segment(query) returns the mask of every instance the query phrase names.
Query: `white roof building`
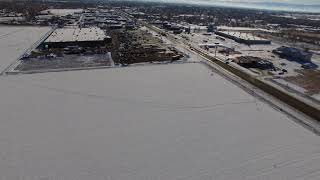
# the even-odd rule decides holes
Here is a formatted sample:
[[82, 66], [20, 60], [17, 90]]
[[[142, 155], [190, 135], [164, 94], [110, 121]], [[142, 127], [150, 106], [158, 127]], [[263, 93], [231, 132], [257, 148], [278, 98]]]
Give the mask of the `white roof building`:
[[240, 39], [252, 41], [255, 40], [264, 40], [262, 41], [266, 40], [266, 39], [255, 36], [253, 34], [240, 32], [234, 32], [226, 31], [222, 31], [222, 33], [229, 34], [227, 35], [233, 36]]
[[107, 38], [108, 38], [103, 30], [97, 27], [91, 27], [89, 28], [60, 28], [55, 30], [45, 41], [45, 43], [64, 42], [71, 42], [92, 41], [102, 41]]

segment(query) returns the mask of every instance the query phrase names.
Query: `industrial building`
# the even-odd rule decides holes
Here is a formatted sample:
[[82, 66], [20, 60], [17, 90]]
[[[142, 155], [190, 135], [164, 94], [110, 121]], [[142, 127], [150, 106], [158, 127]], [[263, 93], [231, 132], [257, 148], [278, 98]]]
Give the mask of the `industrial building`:
[[243, 67], [248, 68], [257, 68], [263, 70], [274, 69], [274, 67], [273, 63], [266, 60], [262, 59], [258, 57], [246, 56], [241, 56], [234, 59], [235, 64], [236, 63]]
[[44, 47], [49, 48], [63, 48], [69, 46], [91, 47], [103, 46], [107, 43], [111, 43], [111, 37], [107, 36], [103, 30], [97, 27], [92, 27], [88, 28], [60, 28], [55, 30], [43, 43]]
[[281, 57], [286, 58], [290, 60], [299, 61], [311, 61], [312, 55], [312, 53], [308, 52], [295, 48], [291, 47], [282, 46], [274, 50], [273, 51], [274, 54], [278, 54]]
[[252, 34], [239, 32], [221, 31], [216, 31], [215, 33], [220, 36], [228, 38], [233, 40], [239, 43], [243, 43], [248, 45], [261, 44], [271, 44], [271, 41], [269, 40], [254, 36]]
[[217, 27], [212, 24], [210, 24], [209, 26], [208, 24], [207, 31], [208, 32], [215, 32], [217, 29]]

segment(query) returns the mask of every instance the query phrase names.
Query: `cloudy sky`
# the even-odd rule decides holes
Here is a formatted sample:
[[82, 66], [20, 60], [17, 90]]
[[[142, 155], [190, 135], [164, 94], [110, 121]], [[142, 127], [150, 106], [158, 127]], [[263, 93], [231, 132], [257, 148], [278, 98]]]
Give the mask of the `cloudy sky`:
[[[282, 3], [299, 4], [320, 4], [320, 0], [175, 0], [177, 1], [196, 2], [196, 1], [211, 2], [221, 2], [238, 3], [253, 3], [270, 2]], [[166, 2], [175, 1], [173, 0], [158, 0], [161, 1], [168, 1]]]
[[179, 3], [184, 3], [197, 4], [208, 5], [229, 6], [235, 7], [250, 8], [266, 9], [275, 10], [301, 11], [310, 12], [320, 12], [320, 0], [144, 0], [147, 1], [156, 1], [172, 3], [178, 2]]

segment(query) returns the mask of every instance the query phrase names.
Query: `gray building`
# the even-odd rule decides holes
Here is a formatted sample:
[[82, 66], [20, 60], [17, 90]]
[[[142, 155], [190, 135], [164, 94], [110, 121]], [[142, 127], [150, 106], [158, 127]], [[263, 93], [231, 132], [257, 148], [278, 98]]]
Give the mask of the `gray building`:
[[278, 48], [274, 50], [273, 49], [273, 53], [278, 55], [283, 58], [286, 58], [290, 60], [299, 61], [311, 61], [312, 53], [301, 50], [296, 48], [284, 46], [282, 46]]

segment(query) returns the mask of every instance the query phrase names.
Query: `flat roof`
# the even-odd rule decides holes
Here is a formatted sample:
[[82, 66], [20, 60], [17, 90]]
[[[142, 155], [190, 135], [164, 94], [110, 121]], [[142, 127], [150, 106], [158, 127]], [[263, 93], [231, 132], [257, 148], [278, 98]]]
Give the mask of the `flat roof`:
[[83, 9], [49, 9], [41, 11], [41, 13], [49, 13], [54, 15], [63, 16], [71, 14], [69, 15], [71, 15], [75, 13], [79, 13], [83, 12]]
[[256, 40], [265, 41], [269, 41], [266, 39], [262, 38], [252, 35], [254, 34], [240, 32], [230, 31], [219, 31], [219, 32], [227, 34], [241, 39], [246, 40], [252, 40], [252, 41]]
[[85, 41], [102, 41], [107, 37], [104, 31], [101, 29], [97, 27], [91, 27], [89, 28], [60, 28], [55, 30], [45, 41], [45, 43], [62, 42], [71, 42], [80, 41], [78, 42]]
[[320, 165], [319, 156], [320, 144], [319, 137], [295, 122], [286, 115], [254, 97], [201, 64], [190, 63], [188, 64], [151, 65], [84, 71], [76, 71], [9, 76], [0, 77], [0, 137], [1, 151], [0, 172], [2, 179], [12, 179], [12, 177], [21, 177], [25, 179], [56, 179], [99, 180], [103, 179], [128, 180], [171, 180], [175, 179], [192, 180], [206, 179], [229, 180], [269, 179], [274, 180], [286, 179], [295, 180], [301, 179], [320, 180]]

